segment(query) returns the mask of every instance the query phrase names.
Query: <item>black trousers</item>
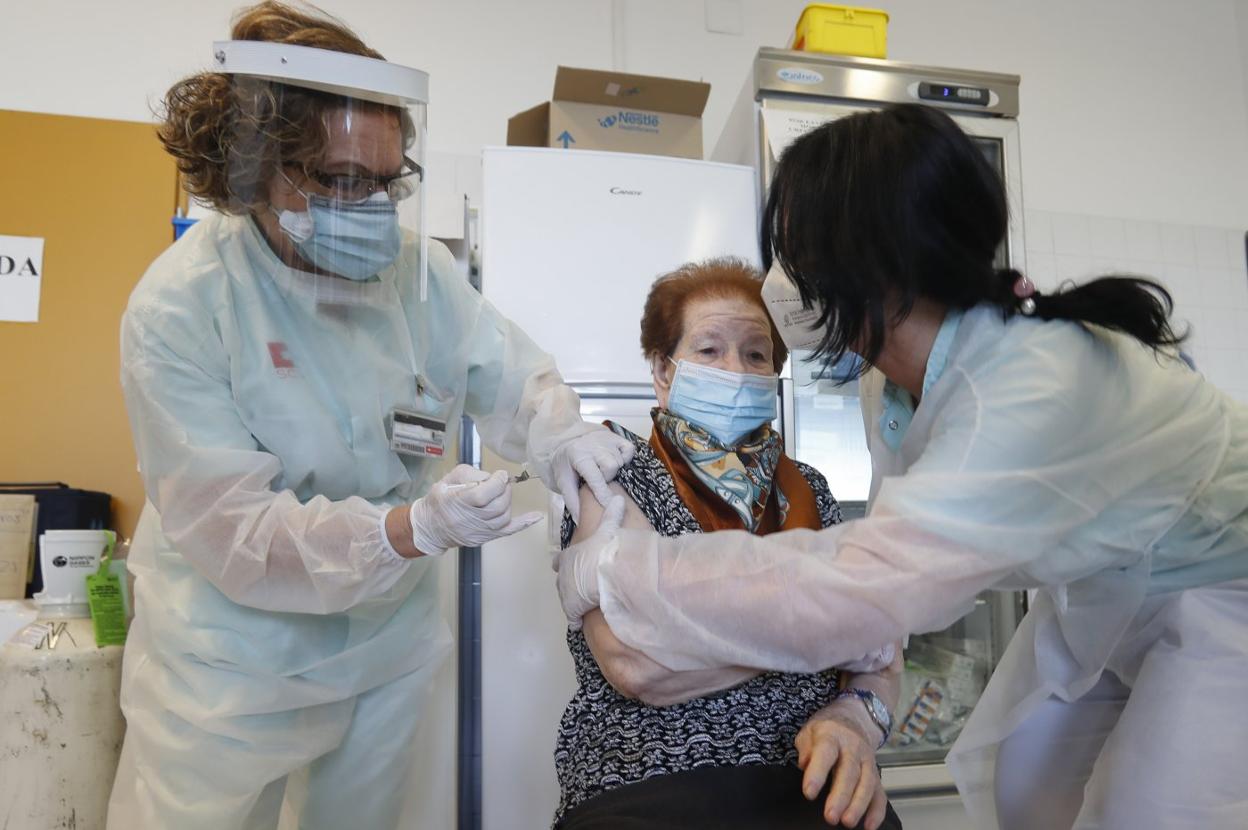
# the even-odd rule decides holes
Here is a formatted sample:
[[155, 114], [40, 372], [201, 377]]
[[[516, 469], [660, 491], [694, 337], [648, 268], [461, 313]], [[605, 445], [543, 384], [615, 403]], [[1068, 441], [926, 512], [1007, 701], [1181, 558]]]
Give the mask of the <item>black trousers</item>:
[[[830, 830], [822, 815], [827, 789], [814, 801], [807, 801], [801, 793], [802, 771], [792, 766], [747, 765], [739, 767], [712, 767], [660, 776], [604, 792], [569, 810], [557, 830]], [[901, 822], [890, 804], [882, 830], [902, 830]]]

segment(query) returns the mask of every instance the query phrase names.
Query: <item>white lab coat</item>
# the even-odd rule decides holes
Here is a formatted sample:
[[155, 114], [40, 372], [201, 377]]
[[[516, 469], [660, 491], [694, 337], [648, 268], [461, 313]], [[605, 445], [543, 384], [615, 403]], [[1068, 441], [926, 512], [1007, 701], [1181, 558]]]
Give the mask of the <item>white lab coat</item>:
[[[1216, 774], [1242, 767], [1248, 732], [1224, 689], [1248, 685], [1248, 612], [1230, 598], [1248, 596], [1248, 413], [1177, 360], [1159, 355], [1124, 337], [1072, 324], [1003, 317], [995, 308], [969, 310], [950, 346], [944, 372], [925, 395], [896, 454], [881, 446], [872, 380], [865, 383], [875, 473], [869, 517], [822, 531], [794, 531], [761, 538], [730, 532], [667, 539], [625, 529], [599, 559], [600, 604], [619, 639], [675, 669], [736, 665], [792, 671], [817, 670], [911, 633], [942, 629], [971, 609], [976, 594], [986, 588], [1041, 590], [950, 758], [951, 765], [980, 827], [997, 826], [992, 782], [998, 743], [1051, 698], [1074, 701], [1095, 687], [1107, 667], [1151, 709], [1128, 703], [1106, 759], [1147, 754], [1155, 763], [1131, 784], [1109, 759], [1077, 827], [1129, 827], [1123, 805], [1147, 793], [1144, 826], [1248, 826], [1248, 802]], [[1138, 726], [1189, 705], [1203, 706], [1204, 715], [1159, 743], [1157, 733]], [[1194, 702], [1153, 693], [1178, 677]]]

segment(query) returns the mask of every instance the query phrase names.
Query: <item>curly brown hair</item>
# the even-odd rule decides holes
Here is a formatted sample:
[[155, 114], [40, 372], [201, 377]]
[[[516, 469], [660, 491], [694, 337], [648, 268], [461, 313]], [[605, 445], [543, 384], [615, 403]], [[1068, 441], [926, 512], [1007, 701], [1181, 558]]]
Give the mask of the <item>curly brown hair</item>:
[[[245, 213], [267, 205], [267, 185], [283, 163], [308, 167], [323, 155], [327, 138], [322, 117], [326, 110], [345, 105], [347, 99], [338, 95], [241, 76], [204, 72], [180, 80], [165, 95], [157, 134], [164, 147], [176, 160], [186, 191], [199, 200], [227, 213]], [[236, 13], [231, 32], [233, 40], [265, 41], [325, 49], [379, 59], [383, 56], [369, 47], [345, 25], [310, 4], [301, 9], [273, 0], [267, 0]]]
[[756, 304], [767, 315], [773, 346], [773, 364], [776, 371], [780, 371], [788, 355], [788, 350], [769, 315], [761, 294], [763, 275], [743, 259], [733, 257], [719, 257], [685, 264], [656, 280], [647, 297], [641, 321], [641, 346], [646, 359], [671, 357], [683, 334], [684, 310], [691, 301], [707, 298], [722, 298], [737, 297]]

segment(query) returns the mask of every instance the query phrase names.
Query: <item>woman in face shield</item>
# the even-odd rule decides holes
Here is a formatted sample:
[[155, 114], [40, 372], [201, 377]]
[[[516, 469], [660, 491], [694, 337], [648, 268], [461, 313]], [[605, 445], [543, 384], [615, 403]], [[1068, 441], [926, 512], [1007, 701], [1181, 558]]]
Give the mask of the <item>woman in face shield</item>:
[[[419, 232], [425, 74], [384, 62], [344, 26], [310, 12], [266, 2], [240, 13], [230, 42], [215, 45], [216, 71], [190, 77], [170, 89], [159, 133], [195, 197], [217, 209], [156, 260], [134, 291], [122, 322], [122, 382], [148, 499], [132, 544], [129, 566], [136, 579], [136, 613], [124, 662], [122, 702], [129, 726], [108, 816], [110, 828], [275, 828], [282, 801], [290, 800], [304, 828], [395, 828], [408, 782], [413, 739], [426, 690], [451, 641], [438, 606], [433, 558], [452, 548], [481, 544], [532, 525], [538, 514], [512, 516], [509, 477], [451, 465], [462, 415], [472, 415], [484, 443], [506, 458], [523, 461], [575, 506], [581, 479], [606, 499], [606, 483], [633, 452], [631, 444], [579, 418], [579, 402], [548, 357], [456, 274], [449, 252]], [[414, 205], [415, 231], [399, 226], [399, 205]]]
[[993, 267], [1008, 224], [1002, 183], [953, 120], [929, 107], [898, 105], [825, 124], [792, 144], [779, 164], [764, 216], [764, 252], [776, 260], [763, 291], [786, 343], [833, 362], [853, 352], [871, 368], [861, 379], [864, 416], [874, 469], [868, 517], [820, 530], [796, 530], [764, 537], [733, 531], [665, 538], [643, 529], [619, 528], [623, 501], [609, 505], [597, 533], [562, 553], [558, 579], [566, 613], [573, 623], [598, 606], [615, 637], [672, 671], [702, 671], [729, 666], [808, 672], [855, 657], [910, 633], [941, 630], [969, 611], [983, 589], [1037, 589], [1034, 601], [948, 759], [976, 828], [1248, 827], [1248, 805], [1240, 782], [1248, 731], [1239, 710], [1248, 672], [1248, 411], [1205, 381], [1179, 358], [1168, 293], [1147, 279], [1116, 276], [1042, 295], [1022, 273]]

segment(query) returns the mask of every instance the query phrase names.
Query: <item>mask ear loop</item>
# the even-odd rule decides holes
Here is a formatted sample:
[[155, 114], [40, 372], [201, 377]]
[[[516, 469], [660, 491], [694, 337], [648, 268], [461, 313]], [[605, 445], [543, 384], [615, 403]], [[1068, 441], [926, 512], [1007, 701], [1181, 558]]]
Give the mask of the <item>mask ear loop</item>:
[[284, 168], [279, 166], [279, 174], [291, 188], [305, 199], [305, 209], [310, 209], [310, 198], [309, 194], [297, 186], [293, 182], [286, 174]]
[[675, 378], [675, 370], [670, 377], [664, 378], [665, 360], [671, 363], [678, 368], [678, 364], [669, 356], [665, 356], [661, 358], [657, 357], [652, 358], [651, 365], [652, 376], [656, 384], [670, 390]]
[[682, 361], [678, 361], [674, 359], [669, 355], [665, 358], [671, 364], [673, 368], [671, 376], [667, 381], [667, 385], [670, 387], [675, 381], [677, 375], [680, 371]]
[[279, 174], [291, 188], [305, 199], [305, 209], [302, 213], [286, 209], [279, 212], [273, 204], [268, 205], [270, 210], [278, 218], [279, 226], [294, 240], [301, 243], [311, 238], [313, 230], [313, 222], [310, 209], [310, 196], [291, 181], [283, 169], [279, 167]]

